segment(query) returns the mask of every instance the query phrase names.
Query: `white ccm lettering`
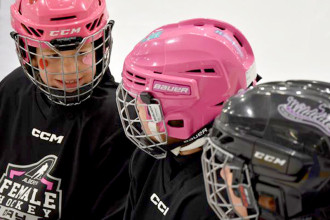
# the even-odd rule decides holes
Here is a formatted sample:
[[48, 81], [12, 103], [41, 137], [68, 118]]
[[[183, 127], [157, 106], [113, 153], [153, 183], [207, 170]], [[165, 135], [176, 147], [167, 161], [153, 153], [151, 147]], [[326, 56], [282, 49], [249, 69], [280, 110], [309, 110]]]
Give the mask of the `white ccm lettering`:
[[164, 217], [166, 215], [169, 209], [162, 201], [161, 202], [159, 198], [154, 192], [150, 198], [150, 201], [155, 205], [156, 205], [158, 209], [162, 214], [163, 212]]
[[63, 36], [71, 34], [78, 33], [79, 33], [81, 29], [80, 27], [76, 29], [75, 28], [71, 29], [67, 29], [54, 31], [50, 31], [50, 34], [49, 35], [54, 37], [57, 36]]
[[53, 134], [46, 132], [41, 131], [35, 128], [33, 128], [32, 131], [32, 136], [51, 142], [57, 142], [59, 144], [61, 143], [64, 137], [65, 136], [57, 136], [54, 134]]
[[256, 151], [254, 155], [254, 157], [258, 158], [259, 159], [263, 160], [270, 163], [277, 164], [281, 166], [284, 166], [286, 162], [286, 160], [279, 158], [277, 158], [271, 155], [266, 154], [262, 152]]

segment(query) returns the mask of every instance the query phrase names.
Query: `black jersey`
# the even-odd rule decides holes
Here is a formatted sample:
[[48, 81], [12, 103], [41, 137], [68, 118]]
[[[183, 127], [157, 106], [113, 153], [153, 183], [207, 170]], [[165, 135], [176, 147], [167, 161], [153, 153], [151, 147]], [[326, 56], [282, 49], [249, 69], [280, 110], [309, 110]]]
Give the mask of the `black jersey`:
[[108, 70], [99, 85], [94, 89], [92, 97], [77, 106], [67, 107], [51, 103], [40, 90], [27, 79], [20, 67], [6, 77], [0, 84], [0, 219], [101, 219], [106, 217], [112, 219], [122, 219], [127, 194], [129, 186], [128, 163], [131, 153], [135, 148], [126, 138], [122, 130], [115, 101], [115, 91], [117, 86]]
[[126, 206], [124, 219], [145, 220], [159, 220], [163, 219], [174, 220], [187, 220], [218, 219], [208, 205], [206, 196], [201, 164], [201, 152], [185, 156], [176, 156], [169, 154], [165, 159], [157, 160], [148, 155], [138, 148], [134, 153], [130, 163], [130, 173], [131, 183], [128, 200]]

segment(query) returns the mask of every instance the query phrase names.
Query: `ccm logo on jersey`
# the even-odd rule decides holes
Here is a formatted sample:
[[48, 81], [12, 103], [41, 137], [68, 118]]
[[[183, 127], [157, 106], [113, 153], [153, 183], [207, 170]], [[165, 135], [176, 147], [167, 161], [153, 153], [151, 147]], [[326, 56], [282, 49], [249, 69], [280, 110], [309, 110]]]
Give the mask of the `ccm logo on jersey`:
[[80, 27], [76, 29], [75, 28], [71, 29], [67, 29], [54, 31], [50, 31], [50, 34], [49, 35], [54, 37], [57, 36], [63, 36], [71, 34], [69, 35], [71, 35], [75, 33], [79, 33], [81, 29]]
[[32, 134], [33, 136], [41, 139], [44, 140], [51, 142], [55, 142], [54, 141], [58, 143], [59, 144], [61, 144], [62, 140], [63, 140], [64, 136], [57, 136], [54, 134], [53, 134], [46, 132], [41, 131], [35, 128], [32, 129]]
[[159, 198], [154, 192], [150, 198], [151, 202], [157, 206], [158, 210], [162, 213], [163, 213], [164, 217], [166, 215], [169, 209], [162, 201], [161, 202]]
[[281, 166], [284, 166], [286, 162], [286, 160], [279, 158], [276, 157], [271, 155], [266, 154], [262, 152], [256, 151], [254, 155], [254, 157], [255, 157], [259, 159], [263, 160], [270, 163], [277, 164]]

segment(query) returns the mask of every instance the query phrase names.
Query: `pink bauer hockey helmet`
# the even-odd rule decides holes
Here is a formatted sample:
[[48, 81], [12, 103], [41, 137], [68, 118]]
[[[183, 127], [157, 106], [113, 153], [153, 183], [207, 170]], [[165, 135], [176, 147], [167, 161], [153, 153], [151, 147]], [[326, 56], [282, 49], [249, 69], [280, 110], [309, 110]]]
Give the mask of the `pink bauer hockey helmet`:
[[[221, 111], [223, 103], [231, 96], [253, 84], [258, 77], [255, 68], [253, 50], [245, 37], [238, 29], [227, 23], [212, 19], [192, 19], [173, 24], [166, 25], [151, 32], [146, 38], [139, 42], [125, 59], [122, 75], [122, 82], [117, 90], [117, 102], [123, 126], [128, 137], [140, 148], [156, 158], [165, 158], [167, 150], [197, 141], [207, 134], [210, 124]], [[164, 148], [168, 143], [168, 137], [179, 139], [181, 143]], [[138, 113], [140, 106], [145, 107], [147, 114], [146, 119], [141, 118]], [[204, 144], [199, 142], [198, 146]]]
[[[108, 22], [108, 14], [105, 0], [17, 0], [11, 7], [11, 24], [15, 31], [10, 34], [15, 41], [19, 60], [24, 71], [30, 80], [37, 85], [40, 90], [45, 93], [50, 100], [58, 104], [65, 105], [73, 105], [78, 104], [90, 97], [92, 91], [100, 81], [109, 64], [112, 43], [111, 30], [114, 23], [113, 21]], [[67, 63], [71, 64], [70, 68], [66, 68]]]

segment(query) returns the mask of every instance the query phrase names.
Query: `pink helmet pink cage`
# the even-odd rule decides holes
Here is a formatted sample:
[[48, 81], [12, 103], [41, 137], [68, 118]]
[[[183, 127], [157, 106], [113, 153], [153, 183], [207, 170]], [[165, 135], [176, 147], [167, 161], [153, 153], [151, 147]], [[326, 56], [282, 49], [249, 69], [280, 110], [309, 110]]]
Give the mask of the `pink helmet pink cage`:
[[[145, 150], [148, 146], [138, 141], [133, 131], [129, 128], [133, 124], [128, 122], [127, 115], [123, 101], [123, 94], [119, 93], [124, 90], [134, 98], [144, 92], [149, 93], [154, 99], [159, 101], [163, 117], [163, 123], [158, 123], [159, 130], [170, 137], [185, 140], [189, 139], [198, 131], [213, 120], [221, 111], [223, 103], [230, 97], [253, 83], [257, 76], [255, 68], [253, 52], [249, 43], [242, 33], [232, 25], [218, 20], [210, 19], [193, 19], [163, 26], [150, 33], [146, 38], [139, 42], [126, 58], [122, 74], [122, 83], [117, 91], [118, 107], [127, 136], [141, 148]], [[172, 126], [170, 121], [178, 121], [182, 121], [181, 126]], [[168, 144], [165, 140], [163, 143], [152, 143], [150, 147]]]
[[[73, 0], [69, 1], [65, 0], [17, 0], [11, 7], [11, 23], [14, 30], [11, 34], [15, 41], [19, 60], [28, 78], [42, 90], [46, 94], [49, 99], [58, 104], [67, 105], [78, 104], [90, 97], [92, 91], [100, 81], [104, 73], [108, 66], [111, 52], [111, 47], [112, 43], [111, 32], [113, 21], [108, 22], [108, 14], [105, 0]], [[39, 76], [40, 68], [31, 62], [31, 58], [36, 56], [36, 48], [47, 49], [53, 50], [55, 54], [60, 55], [59, 59], [66, 58], [61, 55], [60, 51], [73, 49], [77, 49], [77, 54], [71, 57], [77, 59], [81, 54], [80, 49], [85, 43], [93, 43], [93, 48], [90, 54], [95, 52], [97, 57], [95, 60], [90, 58], [88, 62], [93, 62], [91, 68], [97, 67], [97, 73], [89, 84], [81, 86], [77, 84], [77, 93], [68, 93], [57, 88], [53, 87], [46, 82], [41, 81]], [[70, 73], [59, 72], [47, 74], [59, 75], [63, 76], [70, 74], [77, 74], [77, 79], [79, 72], [77, 68], [76, 72]], [[59, 57], [43, 56], [43, 66], [46, 66], [45, 58], [54, 59]]]

